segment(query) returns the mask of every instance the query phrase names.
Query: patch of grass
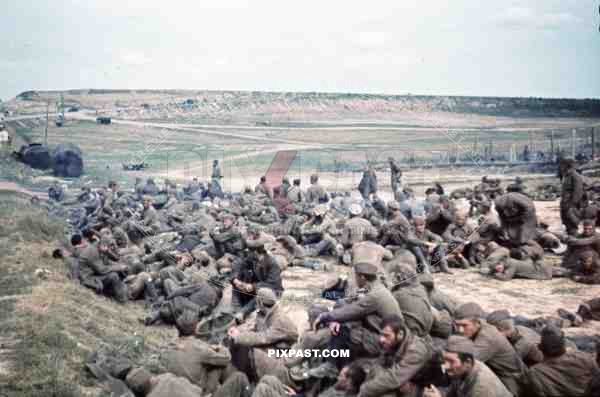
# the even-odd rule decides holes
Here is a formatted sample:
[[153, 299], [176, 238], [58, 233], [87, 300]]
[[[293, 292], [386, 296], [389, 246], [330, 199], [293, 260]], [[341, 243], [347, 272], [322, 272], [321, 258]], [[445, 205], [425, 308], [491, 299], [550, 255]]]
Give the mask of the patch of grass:
[[19, 340], [14, 349], [14, 356], [18, 359], [14, 361], [13, 375], [9, 379], [5, 388], [9, 396], [38, 396], [73, 397], [81, 395], [74, 380], [67, 375], [66, 366], [69, 361], [77, 361], [82, 355], [75, 342], [70, 339], [65, 333], [62, 324], [57, 320], [49, 319], [45, 316], [32, 314], [20, 324], [18, 336]]

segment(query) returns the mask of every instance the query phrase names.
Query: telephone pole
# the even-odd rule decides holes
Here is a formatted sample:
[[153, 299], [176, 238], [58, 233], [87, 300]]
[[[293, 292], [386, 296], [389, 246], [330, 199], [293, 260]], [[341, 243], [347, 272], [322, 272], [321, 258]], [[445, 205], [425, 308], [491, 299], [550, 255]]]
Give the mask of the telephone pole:
[[49, 119], [49, 110], [50, 102], [48, 99], [47, 103], [46, 116], [46, 122], [44, 138], [44, 145], [47, 146], [48, 127]]

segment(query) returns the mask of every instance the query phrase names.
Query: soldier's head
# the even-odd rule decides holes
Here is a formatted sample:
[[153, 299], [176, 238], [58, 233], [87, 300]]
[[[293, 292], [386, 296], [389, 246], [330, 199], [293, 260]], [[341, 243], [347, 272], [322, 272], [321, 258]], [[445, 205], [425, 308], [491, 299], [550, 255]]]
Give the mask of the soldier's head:
[[248, 226], [247, 230], [249, 239], [253, 240], [259, 237], [261, 230], [259, 226], [253, 224], [249, 226]]
[[289, 178], [286, 176], [287, 177], [283, 177], [282, 180], [282, 184], [287, 185], [289, 185]]
[[483, 311], [478, 304], [470, 302], [459, 306], [456, 311], [454, 316], [457, 333], [467, 338], [472, 339], [477, 333], [481, 327], [481, 323], [480, 319], [484, 316]]
[[293, 180], [293, 185], [296, 186], [300, 186], [301, 182], [302, 181], [298, 178], [297, 178]]
[[382, 325], [382, 329], [379, 340], [380, 344], [386, 352], [393, 352], [398, 348], [406, 336], [407, 330], [403, 318], [397, 315], [391, 315], [383, 319]]
[[343, 367], [338, 376], [337, 381], [335, 385], [335, 390], [346, 392], [350, 395], [354, 395], [358, 394], [360, 387], [366, 379], [367, 372], [358, 362], [354, 362], [349, 365], [344, 367]]
[[397, 200], [392, 200], [387, 203], [388, 210], [391, 212], [395, 212], [400, 211], [400, 205]]
[[213, 161], [213, 165], [218, 165], [219, 163], [220, 162], [216, 159], [214, 160]]
[[148, 178], [146, 182], [149, 185], [154, 185], [155, 183], [153, 178]]
[[361, 215], [363, 211], [363, 210], [362, 206], [358, 203], [353, 203], [350, 205], [349, 212], [351, 217], [357, 217]]
[[310, 177], [310, 182], [311, 184], [315, 184], [317, 183], [319, 178], [317, 174], [312, 174]]
[[588, 249], [583, 251], [579, 254], [579, 260], [584, 270], [588, 271], [592, 269], [594, 264], [595, 254], [595, 253], [592, 249]]
[[574, 168], [576, 164], [574, 159], [569, 157], [565, 157], [560, 160], [559, 167], [562, 172], [564, 172]]
[[231, 227], [234, 224], [235, 220], [235, 216], [232, 214], [228, 213], [223, 216], [223, 225], [227, 228]]
[[423, 233], [425, 230], [426, 222], [425, 224], [425, 219], [424, 217], [419, 215], [420, 216], [415, 216], [413, 217], [413, 221], [415, 229], [418, 233]]
[[79, 246], [83, 244], [83, 239], [81, 235], [79, 234], [73, 234], [71, 238], [71, 245], [74, 247]]
[[501, 333], [506, 337], [510, 337], [514, 334], [515, 330], [514, 325], [514, 321], [507, 310], [498, 310], [491, 313], [487, 316], [486, 320], [489, 324], [494, 326]]
[[376, 266], [370, 263], [358, 263], [354, 265], [354, 269], [356, 282], [359, 288], [365, 287], [369, 282], [374, 282], [377, 278], [377, 274], [378, 270]]
[[461, 211], [457, 211], [454, 218], [454, 223], [459, 226], [461, 226], [465, 225], [466, 221], [466, 217], [467, 218], [465, 213]]
[[588, 237], [592, 236], [595, 232], [595, 220], [589, 219], [587, 219], [583, 221], [583, 232], [584, 236]]
[[145, 396], [149, 394], [152, 388], [153, 384], [153, 379], [152, 374], [142, 367], [138, 367], [130, 370], [126, 377], [126, 383], [129, 388], [137, 395], [141, 396]]
[[444, 209], [446, 209], [446, 210], [450, 208], [450, 201], [447, 195], [441, 195], [439, 199], [440, 206]]
[[462, 378], [471, 372], [474, 364], [474, 353], [475, 349], [474, 344], [471, 340], [465, 337], [456, 335], [453, 335], [448, 338], [447, 345], [443, 353], [444, 367], [447, 373], [450, 378]]
[[267, 311], [273, 307], [277, 302], [277, 297], [275, 292], [269, 288], [263, 288], [258, 289], [256, 296], [256, 300], [258, 308], [263, 312]]
[[313, 216], [321, 218], [325, 216], [327, 214], [328, 210], [328, 209], [327, 205], [323, 204], [320, 204], [314, 207], [312, 212]]
[[262, 184], [266, 183], [266, 176], [261, 176], [260, 179], [260, 183]]
[[549, 358], [556, 357], [560, 356], [564, 354], [566, 350], [564, 333], [558, 328], [552, 325], [548, 325], [542, 330], [541, 341], [538, 347], [544, 355], [545, 357]]
[[118, 190], [118, 185], [116, 181], [112, 180], [108, 182], [108, 188], [112, 190], [114, 192]]
[[97, 245], [98, 249], [99, 252], [103, 253], [108, 251], [110, 246], [106, 240], [102, 239]]
[[198, 322], [198, 314], [194, 310], [186, 309], [176, 318], [176, 326], [179, 332], [180, 336], [190, 336], [195, 334], [196, 329]]
[[153, 199], [151, 196], [147, 195], [145, 195], [142, 201], [144, 209], [147, 209], [152, 205]]

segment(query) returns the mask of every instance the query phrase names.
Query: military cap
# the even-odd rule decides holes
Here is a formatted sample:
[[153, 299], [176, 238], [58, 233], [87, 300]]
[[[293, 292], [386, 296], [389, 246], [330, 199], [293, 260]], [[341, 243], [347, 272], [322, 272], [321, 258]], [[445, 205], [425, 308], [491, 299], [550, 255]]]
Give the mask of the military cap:
[[262, 287], [264, 288], [260, 288], [257, 292], [257, 302], [264, 306], [269, 307], [270, 307], [274, 306], [277, 301], [277, 297], [275, 293], [272, 289]]
[[312, 174], [310, 177], [311, 182], [317, 181], [318, 179], [319, 178], [317, 174]]
[[222, 217], [223, 220], [228, 219], [235, 220], [236, 218], [232, 213], [226, 212]]
[[475, 351], [475, 347], [473, 341], [463, 336], [456, 335], [452, 335], [447, 339], [447, 344], [445, 350], [449, 352], [456, 353], [461, 353], [473, 355]]
[[129, 388], [135, 393], [139, 395], [145, 395], [148, 393], [151, 386], [150, 382], [153, 375], [143, 367], [138, 367], [130, 370], [126, 377], [126, 383]]
[[377, 267], [374, 264], [365, 262], [361, 262], [354, 265], [354, 269], [356, 273], [360, 274], [371, 275], [377, 275], [378, 271]]
[[397, 211], [400, 210], [400, 204], [397, 202], [399, 201], [391, 200], [393, 201], [389, 201], [387, 204], [389, 210]]
[[408, 264], [404, 263], [394, 263], [388, 271], [392, 279], [392, 282], [397, 285], [402, 284], [406, 285], [416, 283], [417, 279], [417, 273], [414, 267]]
[[327, 205], [323, 204], [319, 204], [321, 205], [318, 205], [313, 208], [313, 215], [317, 216], [321, 216], [326, 214], [328, 212], [328, 208]]
[[350, 206], [349, 210], [350, 214], [354, 215], [356, 216], [361, 214], [363, 210], [362, 206], [358, 203], [352, 203]]
[[259, 234], [261, 231], [262, 230], [260, 226], [256, 224], [250, 224], [247, 229], [248, 233], [257, 234]]
[[595, 226], [596, 220], [594, 219], [584, 219], [583, 221], [583, 225], [586, 226]]
[[484, 317], [483, 309], [477, 304], [473, 302], [469, 302], [461, 305], [456, 309], [454, 317], [456, 320], [469, 319], [476, 319]]
[[289, 185], [289, 178], [286, 176], [282, 178], [282, 183], [288, 183]]

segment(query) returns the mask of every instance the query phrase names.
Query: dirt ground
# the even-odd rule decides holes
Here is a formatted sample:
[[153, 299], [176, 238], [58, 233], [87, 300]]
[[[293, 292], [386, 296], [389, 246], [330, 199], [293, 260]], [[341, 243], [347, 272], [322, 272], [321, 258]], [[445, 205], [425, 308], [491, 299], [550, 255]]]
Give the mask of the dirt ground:
[[[458, 302], [477, 302], [487, 312], [506, 308], [514, 315], [520, 315], [530, 317], [557, 316], [557, 309], [562, 308], [574, 311], [582, 301], [600, 296], [600, 285], [588, 285], [576, 283], [567, 278], [558, 278], [548, 281], [525, 280], [520, 279], [503, 282], [482, 276], [474, 268], [467, 270], [454, 269], [454, 275], [434, 274], [435, 284]], [[349, 267], [335, 266], [335, 270], [328, 272], [318, 271], [302, 268], [289, 268], [283, 273], [284, 289], [284, 306], [300, 330], [309, 329], [305, 307], [313, 298], [318, 297], [321, 288], [329, 278], [344, 274], [351, 276]], [[558, 209], [558, 201], [555, 202], [535, 202], [538, 216], [548, 222], [551, 230], [562, 230]], [[600, 335], [600, 322], [591, 321], [582, 327], [565, 329], [566, 335]], [[560, 257], [548, 253], [545, 259], [556, 264], [560, 263]]]

